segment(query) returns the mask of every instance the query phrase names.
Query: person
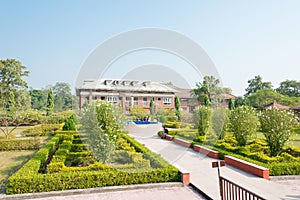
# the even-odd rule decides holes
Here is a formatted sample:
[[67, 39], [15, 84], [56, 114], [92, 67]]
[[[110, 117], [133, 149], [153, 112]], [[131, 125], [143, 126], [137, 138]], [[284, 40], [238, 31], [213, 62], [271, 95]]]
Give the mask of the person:
[[165, 139], [168, 134], [168, 130], [165, 126], [164, 129], [163, 133], [161, 137], [161, 139]]

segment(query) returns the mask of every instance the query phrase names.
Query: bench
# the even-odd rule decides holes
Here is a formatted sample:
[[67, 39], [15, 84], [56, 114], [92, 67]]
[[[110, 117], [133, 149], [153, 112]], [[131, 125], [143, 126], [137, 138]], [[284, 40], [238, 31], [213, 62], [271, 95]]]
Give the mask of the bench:
[[194, 151], [201, 153], [213, 158], [219, 159], [219, 153], [218, 151], [212, 150], [208, 148], [198, 145], [194, 145], [193, 150], [194, 148]]
[[228, 155], [224, 156], [225, 163], [232, 166], [242, 170], [246, 172], [250, 173], [268, 180], [270, 180], [269, 173], [269, 169], [258, 165], [254, 164], [248, 162], [231, 156], [226, 156]]

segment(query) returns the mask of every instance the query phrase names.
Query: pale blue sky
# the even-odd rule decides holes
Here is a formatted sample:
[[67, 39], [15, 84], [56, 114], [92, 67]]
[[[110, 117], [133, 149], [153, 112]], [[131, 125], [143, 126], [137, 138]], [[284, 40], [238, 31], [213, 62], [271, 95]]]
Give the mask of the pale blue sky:
[[109, 38], [123, 32], [146, 27], [154, 27], [173, 30], [187, 36], [199, 44], [206, 52], [214, 62], [221, 77], [224, 86], [232, 87], [234, 95], [244, 95], [248, 80], [259, 74], [267, 81], [271, 81], [276, 88], [282, 80], [291, 79], [300, 80], [300, 0], [252, 0], [246, 1], [232, 0], [226, 1], [222, 0], [216, 1], [193, 0], [185, 1], [153, 1], [129, 0], [125, 1], [59, 0], [46, 1], [32, 0], [0, 0], [0, 59], [15, 58], [21, 61], [30, 70], [30, 76], [26, 80], [32, 88], [41, 88], [59, 81], [69, 83], [73, 86], [81, 66], [90, 53], [99, 45]]

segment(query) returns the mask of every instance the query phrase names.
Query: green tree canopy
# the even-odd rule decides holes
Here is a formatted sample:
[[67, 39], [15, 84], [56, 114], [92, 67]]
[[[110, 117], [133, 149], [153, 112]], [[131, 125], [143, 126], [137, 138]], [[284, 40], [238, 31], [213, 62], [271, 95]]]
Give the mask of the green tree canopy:
[[25, 66], [24, 66], [18, 61], [14, 59], [7, 59], [5, 60], [0, 60], [0, 89], [1, 87], [0, 95], [0, 99], [3, 107], [8, 98], [10, 92], [14, 92], [20, 89], [27, 88], [27, 82], [22, 79], [27, 76], [28, 76], [29, 72], [30, 71], [27, 71]]
[[46, 98], [47, 96], [42, 90], [32, 89], [31, 90], [30, 88], [29, 93], [31, 97], [31, 105], [32, 109], [43, 110], [45, 109]]
[[65, 110], [72, 109], [72, 105], [73, 95], [72, 96], [70, 85], [67, 83], [62, 82], [58, 82], [53, 86], [54, 102], [55, 106], [54, 109], [56, 112]]
[[181, 119], [181, 113], [180, 108], [181, 108], [180, 104], [180, 100], [178, 96], [176, 96], [175, 99], [175, 113], [179, 122]]
[[246, 97], [254, 93], [255, 93], [260, 90], [265, 89], [271, 89], [272, 87], [272, 86], [271, 82], [264, 82], [262, 81], [262, 77], [259, 75], [256, 76], [252, 79], [248, 80], [248, 87], [244, 90], [246, 90], [245, 98]]
[[290, 97], [300, 97], [300, 82], [295, 80], [287, 80], [282, 82], [281, 82], [279, 87], [275, 90], [279, 93]]

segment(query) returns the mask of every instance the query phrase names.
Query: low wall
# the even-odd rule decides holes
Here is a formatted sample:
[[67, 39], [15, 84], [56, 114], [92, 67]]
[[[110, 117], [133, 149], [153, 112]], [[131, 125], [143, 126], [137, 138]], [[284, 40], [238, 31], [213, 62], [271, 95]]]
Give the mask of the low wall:
[[231, 156], [224, 156], [225, 163], [247, 172], [263, 178], [269, 180], [270, 180], [269, 173], [269, 169], [258, 165], [254, 164], [248, 162]]
[[174, 139], [174, 136], [168, 135], [167, 134], [165, 139], [171, 141]]
[[201, 153], [213, 158], [219, 159], [219, 152], [210, 149], [199, 145], [194, 145], [193, 150], [194, 148], [194, 151]]
[[190, 148], [192, 147], [192, 143], [178, 138], [174, 138], [173, 140], [175, 143], [185, 147]]

